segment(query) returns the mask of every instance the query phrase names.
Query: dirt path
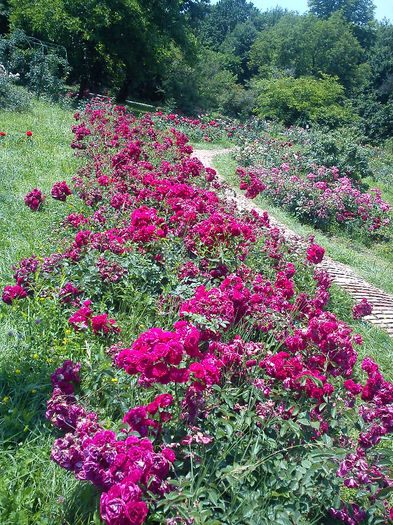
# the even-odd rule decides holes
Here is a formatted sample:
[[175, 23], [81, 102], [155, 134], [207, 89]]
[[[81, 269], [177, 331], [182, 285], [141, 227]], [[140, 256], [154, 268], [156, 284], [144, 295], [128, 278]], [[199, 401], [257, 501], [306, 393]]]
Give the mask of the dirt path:
[[[373, 311], [371, 315], [364, 319], [386, 331], [393, 338], [393, 296], [372, 285], [355, 273], [352, 268], [342, 263], [335, 261], [326, 255], [321, 265], [329, 274], [333, 281], [353, 297], [359, 303], [364, 297], [373, 307]], [[244, 197], [240, 190], [233, 188], [226, 191], [227, 198], [235, 200], [239, 208], [245, 210], [254, 210], [261, 212], [265, 211], [259, 207], [254, 205], [251, 200]], [[205, 167], [213, 167], [212, 163], [213, 159], [216, 155], [231, 152], [231, 149], [217, 149], [215, 150], [195, 150], [194, 155], [203, 163]], [[271, 224], [279, 228], [288, 240], [300, 240], [297, 234], [269, 215]], [[217, 174], [221, 181], [226, 182], [224, 179]]]

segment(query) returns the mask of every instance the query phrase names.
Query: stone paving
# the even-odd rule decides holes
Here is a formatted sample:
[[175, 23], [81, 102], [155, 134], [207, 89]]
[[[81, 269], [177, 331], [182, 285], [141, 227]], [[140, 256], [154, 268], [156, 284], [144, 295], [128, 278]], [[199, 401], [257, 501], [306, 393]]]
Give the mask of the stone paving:
[[[335, 261], [329, 257], [325, 256], [321, 265], [328, 273], [334, 282], [355, 299], [358, 304], [364, 297], [373, 307], [373, 311], [371, 315], [365, 317], [364, 319], [376, 326], [383, 329], [393, 338], [393, 296], [374, 286], [361, 277], [350, 267], [342, 263]], [[231, 187], [226, 190], [226, 197], [235, 200], [239, 209], [250, 210], [254, 209], [263, 212], [261, 208], [253, 204], [251, 200], [244, 197], [240, 190]], [[218, 149], [214, 150], [194, 150], [194, 155], [203, 163], [205, 167], [212, 167], [212, 160], [216, 155], [231, 152], [231, 149]], [[300, 237], [269, 214], [271, 224], [279, 228], [288, 240], [299, 241]], [[222, 182], [227, 182], [218, 173], [217, 175]]]

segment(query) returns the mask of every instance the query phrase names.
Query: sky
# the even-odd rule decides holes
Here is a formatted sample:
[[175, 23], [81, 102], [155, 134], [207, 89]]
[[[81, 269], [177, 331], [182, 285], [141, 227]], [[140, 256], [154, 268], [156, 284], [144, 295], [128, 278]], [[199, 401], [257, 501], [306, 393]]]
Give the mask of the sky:
[[[254, 5], [262, 11], [278, 6], [294, 11], [297, 11], [301, 14], [308, 10], [307, 0], [251, 0]], [[393, 0], [374, 0], [374, 4], [376, 7], [375, 14], [376, 20], [381, 20], [385, 17], [393, 23]], [[211, 4], [217, 3], [217, 0], [213, 0]]]

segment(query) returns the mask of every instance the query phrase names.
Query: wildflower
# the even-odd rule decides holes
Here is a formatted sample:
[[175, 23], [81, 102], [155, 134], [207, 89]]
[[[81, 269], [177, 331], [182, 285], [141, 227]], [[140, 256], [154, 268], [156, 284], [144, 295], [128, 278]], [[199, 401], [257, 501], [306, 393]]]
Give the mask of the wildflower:
[[6, 133], [1, 131], [0, 132], [0, 136], [6, 136]]
[[26, 132], [26, 136], [31, 137], [32, 136], [32, 132], [29, 130], [27, 131]]
[[9, 398], [9, 396], [5, 396], [3, 399], [3, 402], [6, 403], [8, 402]]
[[20, 369], [16, 369], [15, 372], [16, 374], [20, 374], [21, 372], [21, 370]]

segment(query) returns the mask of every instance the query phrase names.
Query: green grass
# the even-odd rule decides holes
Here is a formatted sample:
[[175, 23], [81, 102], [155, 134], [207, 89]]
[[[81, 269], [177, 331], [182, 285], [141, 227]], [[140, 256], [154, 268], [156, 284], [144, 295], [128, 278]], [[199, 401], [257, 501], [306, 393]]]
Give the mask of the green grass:
[[[35, 324], [26, 311], [23, 316], [12, 307], [0, 304], [0, 449], [0, 524], [5, 525], [101, 524], [94, 487], [81, 484], [69, 473], [60, 468], [49, 459], [53, 441], [57, 434], [45, 420], [46, 401], [51, 392], [50, 376], [57, 362], [54, 348], [50, 343], [57, 334], [50, 332], [59, 328], [49, 326], [50, 320], [55, 321], [44, 302], [41, 307], [42, 319], [47, 316], [48, 323]], [[59, 220], [73, 211], [71, 204], [53, 200], [50, 194], [52, 185], [61, 179], [70, 182], [77, 169], [78, 161], [70, 147], [71, 127], [74, 122], [71, 111], [42, 102], [34, 102], [30, 111], [19, 113], [0, 111], [0, 130], [7, 134], [0, 138], [0, 159], [1, 171], [0, 194], [0, 290], [6, 284], [12, 283], [12, 265], [30, 254], [47, 255], [56, 249], [53, 244], [52, 231]], [[48, 196], [42, 211], [33, 212], [23, 203], [24, 196], [36, 186]], [[26, 137], [26, 130], [32, 130], [32, 137]]]
[[[70, 204], [53, 200], [51, 196], [51, 188], [55, 182], [65, 180], [69, 182], [77, 170], [78, 161], [69, 145], [72, 137], [71, 127], [75, 121], [72, 117], [72, 112], [41, 101], [33, 103], [32, 111], [20, 113], [0, 111], [0, 131], [6, 132], [6, 137], [0, 137], [0, 158], [1, 172], [0, 195], [0, 281], [10, 282], [12, 264], [24, 257], [33, 254], [51, 253], [51, 233], [54, 224], [58, 223], [59, 218], [73, 212]], [[24, 195], [36, 187], [48, 196], [41, 211], [32, 212], [24, 203]], [[28, 138], [25, 133], [31, 129], [33, 136]]]
[[[290, 229], [303, 236], [315, 235], [315, 241], [326, 249], [326, 253], [333, 259], [348, 265], [369, 282], [389, 293], [393, 293], [393, 252], [387, 244], [380, 243], [368, 246], [343, 234], [339, 236], [327, 235], [307, 225], [302, 224], [283, 210], [272, 205], [261, 193], [253, 202]], [[229, 153], [225, 153], [214, 157], [214, 166], [231, 186], [238, 188], [239, 186], [235, 171], [238, 165]]]

